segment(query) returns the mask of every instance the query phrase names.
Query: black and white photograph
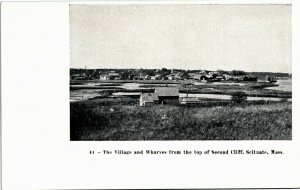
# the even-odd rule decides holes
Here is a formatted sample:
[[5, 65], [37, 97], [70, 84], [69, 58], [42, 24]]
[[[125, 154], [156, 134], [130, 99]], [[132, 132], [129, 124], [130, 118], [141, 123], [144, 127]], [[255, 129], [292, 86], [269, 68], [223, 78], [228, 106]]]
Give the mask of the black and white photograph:
[[292, 140], [292, 45], [291, 4], [285, 4], [180, 4], [69, 4], [70, 56], [69, 88], [70, 102], [70, 141], [123, 141], [224, 140]]
[[297, 83], [300, 79], [300, 0], [155, 0], [55, 1], [35, 1], [21, 0], [17, 2], [1, 2], [0, 7], [1, 22], [0, 107], [0, 171], [0, 189], [127, 189], [299, 189], [300, 175], [300, 117], [300, 87]]

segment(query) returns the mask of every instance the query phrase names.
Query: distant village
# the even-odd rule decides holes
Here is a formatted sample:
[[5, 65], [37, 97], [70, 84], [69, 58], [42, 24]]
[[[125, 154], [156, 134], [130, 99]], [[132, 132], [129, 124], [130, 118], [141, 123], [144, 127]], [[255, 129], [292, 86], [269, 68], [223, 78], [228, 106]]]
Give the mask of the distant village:
[[251, 73], [239, 70], [227, 71], [219, 70], [215, 71], [201, 70], [189, 70], [169, 69], [165, 68], [159, 69], [88, 69], [70, 69], [70, 79], [77, 81], [81, 80], [86, 81], [101, 81], [105, 82], [107, 81], [118, 80], [121, 82], [135, 82], [143, 80], [158, 81], [165, 81], [166, 85], [165, 87], [155, 87], [154, 93], [142, 92], [139, 97], [139, 105], [143, 106], [159, 104], [195, 104], [199, 103], [199, 99], [195, 97], [179, 97], [179, 88], [168, 86], [168, 82], [175, 81], [178, 83], [188, 84], [189, 82], [194, 84], [198, 82], [200, 83], [205, 82], [231, 82], [257, 82], [263, 80], [264, 82], [275, 83], [279, 77], [291, 77], [291, 75], [286, 73], [266, 73], [261, 72]]
[[[219, 70], [215, 71], [201, 70], [184, 70], [161, 68], [163, 69], [70, 69], [70, 79], [73, 80], [192, 80], [204, 82], [217, 82], [225, 80], [232, 81], [257, 81], [259, 77], [265, 79], [270, 82], [276, 82], [276, 77], [286, 77], [290, 75], [283, 73], [274, 73], [270, 74], [262, 73], [247, 73], [243, 71], [239, 70], [227, 71]], [[256, 76], [258, 75], [264, 75], [262, 76]]]

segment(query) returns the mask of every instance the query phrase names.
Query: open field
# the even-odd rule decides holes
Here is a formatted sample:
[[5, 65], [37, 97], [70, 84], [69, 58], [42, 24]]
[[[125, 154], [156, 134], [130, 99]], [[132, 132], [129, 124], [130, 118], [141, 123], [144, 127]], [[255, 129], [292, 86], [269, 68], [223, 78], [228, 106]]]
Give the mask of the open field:
[[[70, 87], [71, 97], [74, 97], [75, 101], [70, 103], [71, 119], [71, 132], [70, 136], [71, 140], [291, 140], [292, 138], [292, 99], [291, 81], [285, 80], [281, 83], [257, 82], [229, 82], [229, 81], [209, 83], [191, 83], [184, 81], [126, 80], [109, 80], [105, 81], [70, 81]], [[139, 103], [140, 93], [153, 93], [156, 87], [175, 87], [179, 90], [179, 94], [181, 98], [186, 96], [198, 98], [199, 103], [193, 105], [188, 107], [181, 105], [159, 105], [144, 107], [137, 106]], [[230, 98], [235, 92], [243, 92], [248, 97], [248, 101], [241, 104], [234, 104]], [[279, 88], [284, 83], [288, 84], [286, 91]]]
[[273, 89], [267, 89], [270, 88], [274, 88], [280, 86], [277, 84], [265, 82], [229, 82], [225, 81], [220, 83], [199, 83], [202, 85], [192, 85], [187, 82], [183, 83], [183, 81], [175, 82], [177, 81], [167, 81], [143, 80], [116, 80], [98, 81], [70, 81], [70, 89], [71, 91], [87, 89], [94, 90], [101, 90], [109, 92], [144, 92], [153, 93], [156, 87], [177, 87], [180, 93], [199, 94], [217, 94], [230, 95], [236, 92], [242, 92], [246, 93], [250, 97], [269, 97], [288, 98], [292, 98], [292, 92]]
[[130, 106], [136, 103], [137, 99], [126, 97], [116, 99], [112, 98], [102, 99], [97, 99], [70, 103], [71, 134], [70, 135], [71, 140], [292, 140], [292, 102], [284, 102], [274, 103], [258, 102], [246, 103], [242, 105], [237, 105], [224, 101], [219, 101], [219, 105], [214, 99], [214, 104], [210, 104], [206, 102], [206, 105], [195, 107], [173, 106], [165, 106], [159, 105], [151, 107]]

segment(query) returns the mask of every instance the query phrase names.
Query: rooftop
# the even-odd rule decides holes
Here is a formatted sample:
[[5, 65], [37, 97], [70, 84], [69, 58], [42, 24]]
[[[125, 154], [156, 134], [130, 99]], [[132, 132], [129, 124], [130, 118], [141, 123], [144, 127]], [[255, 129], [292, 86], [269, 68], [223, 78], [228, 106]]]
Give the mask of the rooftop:
[[153, 93], [142, 93], [140, 97], [142, 101], [151, 102], [157, 100], [158, 101], [159, 100], [157, 95]]
[[158, 96], [179, 96], [179, 90], [177, 88], [169, 87], [165, 87], [161, 88], [155, 88], [155, 94]]
[[108, 73], [109, 76], [120, 76], [120, 74], [113, 72]]

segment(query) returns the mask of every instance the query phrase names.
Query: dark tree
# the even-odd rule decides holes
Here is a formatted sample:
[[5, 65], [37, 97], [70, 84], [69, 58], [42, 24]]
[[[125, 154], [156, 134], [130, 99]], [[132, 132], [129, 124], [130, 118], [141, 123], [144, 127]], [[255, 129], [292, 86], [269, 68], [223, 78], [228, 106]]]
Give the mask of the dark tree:
[[247, 100], [247, 96], [245, 92], [234, 92], [231, 97], [231, 101], [232, 99], [233, 103], [238, 104], [245, 102]]
[[234, 76], [243, 75], [247, 74], [243, 71], [239, 70], [234, 70], [230, 73]]

